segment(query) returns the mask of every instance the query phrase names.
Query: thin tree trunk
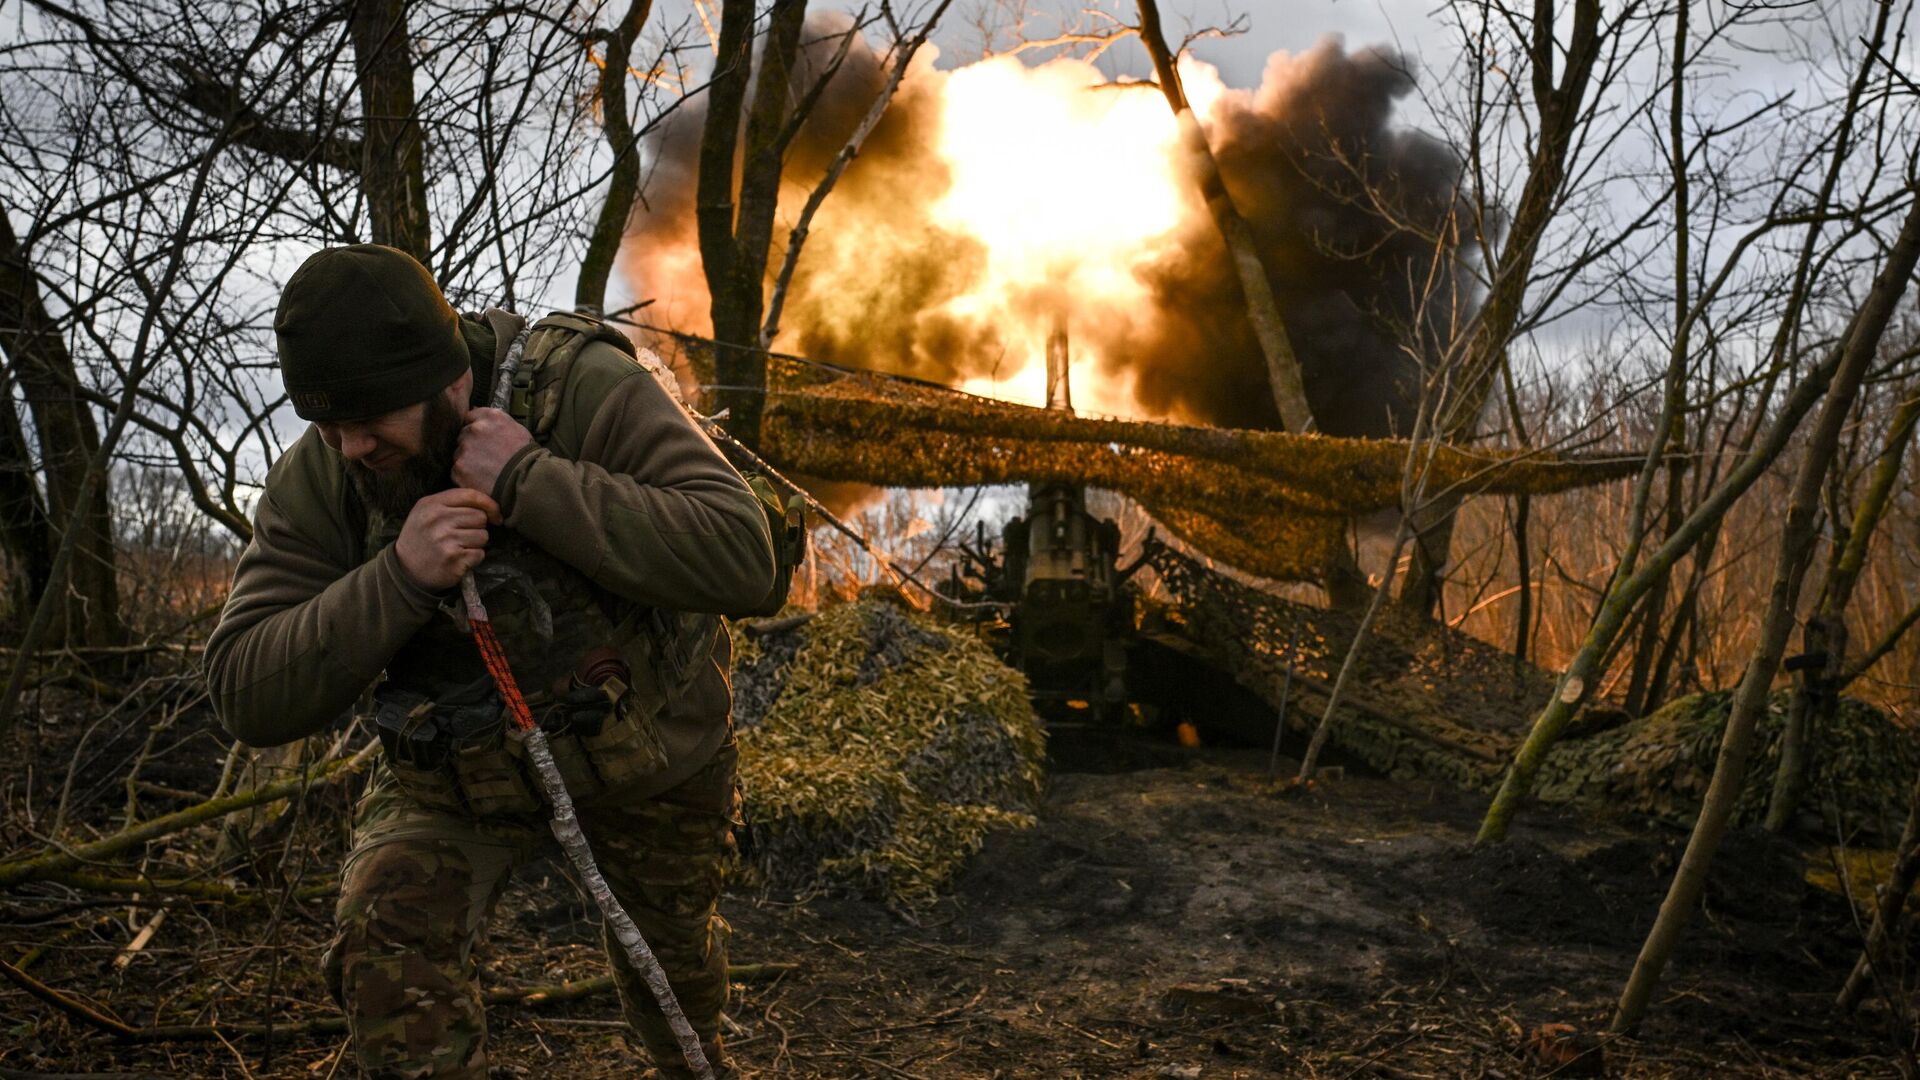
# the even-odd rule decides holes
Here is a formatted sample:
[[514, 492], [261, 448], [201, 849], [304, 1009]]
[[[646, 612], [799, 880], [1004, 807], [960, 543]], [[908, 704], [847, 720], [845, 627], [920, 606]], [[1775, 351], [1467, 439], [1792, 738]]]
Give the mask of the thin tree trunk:
[[614, 156], [607, 195], [589, 237], [575, 290], [575, 308], [597, 314], [604, 311], [606, 289], [640, 189], [640, 163], [635, 135], [628, 109], [627, 86], [632, 50], [652, 6], [651, 0], [631, 0], [623, 16], [613, 29], [604, 33], [606, 52], [601, 64], [598, 91], [602, 131]]
[[1816, 614], [1807, 620], [1802, 630], [1804, 666], [1794, 672], [1794, 689], [1781, 735], [1780, 750], [1764, 826], [1769, 832], [1784, 832], [1797, 810], [1813, 755], [1815, 732], [1826, 729], [1837, 712], [1839, 680], [1844, 670], [1847, 632], [1844, 621]]
[[1687, 668], [1682, 662], [1682, 651], [1690, 640], [1700, 601], [1721, 532], [1716, 528], [1703, 539], [1694, 554], [1687, 585], [1676, 608], [1650, 678], [1647, 696], [1650, 702], [1663, 702], [1670, 697], [1676, 671], [1683, 671]]
[[1896, 861], [1888, 882], [1882, 893], [1861, 954], [1836, 998], [1835, 1006], [1843, 1012], [1851, 1012], [1858, 1006], [1874, 976], [1885, 969], [1888, 958], [1888, 946], [1898, 927], [1907, 902], [1920, 875], [1920, 783], [1917, 783], [1911, 796], [1909, 813], [1896, 849]]
[[4, 206], [0, 204], [0, 348], [23, 391], [39, 444], [45, 492], [46, 551], [63, 546], [61, 530], [72, 529], [71, 556], [62, 562], [49, 556], [42, 567], [42, 586], [34, 596], [53, 591], [58, 609], [50, 614], [43, 643], [109, 645], [122, 639], [111, 510], [106, 485], [88, 483], [89, 467], [102, 445], [93, 414], [80, 392], [77, 368], [56, 322], [46, 306], [28, 258], [15, 235]]
[[1158, 81], [1179, 125], [1181, 139], [1198, 168], [1201, 193], [1227, 247], [1246, 300], [1249, 320], [1266, 358], [1271, 392], [1286, 430], [1299, 434], [1314, 430], [1313, 417], [1306, 398], [1298, 360], [1288, 336], [1251, 228], [1233, 203], [1205, 135], [1185, 95], [1174, 57], [1165, 41], [1155, 0], [1137, 0], [1141, 23], [1139, 35], [1154, 64]]
[[412, 55], [405, 0], [354, 0], [347, 9], [365, 128], [360, 184], [367, 199], [373, 242], [398, 248], [429, 266], [431, 246], [424, 166], [424, 138], [415, 106]]
[[1303, 754], [1297, 780], [1300, 784], [1311, 780], [1319, 757], [1331, 733], [1335, 712], [1340, 704], [1351, 677], [1358, 665], [1359, 658], [1372, 627], [1391, 592], [1395, 568], [1410, 536], [1409, 526], [1403, 522], [1399, 529], [1388, 565], [1358, 626], [1345, 654], [1341, 667], [1327, 697], [1326, 706]]
[[51, 524], [37, 484], [31, 452], [12, 399], [11, 380], [0, 376], [0, 542], [10, 563], [7, 568], [10, 609], [17, 615], [29, 611], [45, 589], [51, 569]]
[[1744, 780], [1757, 720], [1763, 711], [1791, 629], [1805, 571], [1817, 537], [1815, 525], [1823, 484], [1860, 386], [1899, 299], [1920, 260], [1920, 199], [1916, 199], [1847, 341], [1821, 413], [1803, 451], [1787, 511], [1770, 600], [1759, 643], [1734, 698], [1712, 779], [1690, 841], [1627, 984], [1610, 1028], [1621, 1033], [1636, 1026], [1704, 888], [1713, 856], [1729, 823]]
[[1528, 661], [1530, 653], [1530, 627], [1532, 607], [1531, 562], [1529, 531], [1531, 497], [1524, 493], [1516, 497], [1512, 530], [1516, 549], [1518, 581], [1517, 617], [1513, 653], [1517, 668]]
[[[720, 29], [715, 49], [715, 70], [706, 89], [707, 105], [698, 157], [696, 222], [703, 270], [714, 306], [715, 337], [720, 339], [718, 308], [731, 283], [736, 252], [734, 241], [736, 160], [743, 108], [751, 69], [753, 0], [722, 0]], [[739, 392], [723, 385], [718, 399], [736, 416], [748, 403]], [[722, 338], [718, 352], [728, 353], [727, 343]]]
[[1816, 613], [1807, 621], [1805, 653], [1822, 657], [1820, 664], [1801, 673], [1782, 739], [1781, 752], [1765, 824], [1768, 831], [1783, 832], [1797, 808], [1813, 754], [1813, 733], [1837, 713], [1839, 689], [1846, 666], [1847, 631], [1845, 614], [1866, 561], [1873, 537], [1888, 507], [1920, 414], [1920, 395], [1903, 402], [1892, 419], [1867, 489], [1855, 513], [1845, 544], [1836, 552], [1828, 570]]
[[1302, 756], [1298, 781], [1303, 784], [1312, 778], [1320, 754], [1331, 733], [1336, 709], [1355, 670], [1373, 624], [1391, 596], [1398, 563], [1412, 534], [1412, 525], [1424, 495], [1432, 454], [1440, 447], [1429, 438], [1423, 445], [1422, 436], [1427, 432], [1429, 395], [1423, 395], [1410, 436], [1402, 469], [1401, 486], [1402, 514], [1387, 565], [1349, 644], [1336, 678], [1328, 693], [1325, 709]]
[[[753, 0], [723, 0], [716, 56], [718, 68], [708, 90], [708, 109], [699, 157], [697, 221], [703, 268], [709, 288], [719, 403], [728, 411], [727, 430], [749, 448], [757, 446], [765, 393], [766, 357], [760, 346], [766, 268], [783, 163], [783, 132], [788, 121], [792, 70], [805, 13], [805, 0], [777, 0], [772, 10], [750, 111], [746, 107], [747, 87], [752, 71], [752, 25], [756, 14]], [[737, 194], [734, 181], [736, 155], [741, 161]], [[741, 150], [743, 111], [745, 148]]]
[[[1646, 604], [1645, 622], [1632, 654], [1628, 689], [1624, 703], [1628, 715], [1640, 716], [1652, 711], [1660, 703], [1652, 694], [1655, 667], [1664, 641], [1663, 631], [1673, 573], [1670, 568], [1656, 583]], [[1668, 466], [1666, 501], [1663, 515], [1666, 522], [1665, 536], [1670, 537], [1681, 521], [1684, 466], [1681, 458], [1677, 456]], [[1670, 441], [1677, 445], [1685, 441], [1684, 431], [1676, 431]], [[1685, 288], [1683, 284], [1678, 292], [1684, 302]], [[1684, 416], [1676, 422], [1684, 427]], [[1684, 324], [1685, 317], [1683, 312], [1680, 317]]]

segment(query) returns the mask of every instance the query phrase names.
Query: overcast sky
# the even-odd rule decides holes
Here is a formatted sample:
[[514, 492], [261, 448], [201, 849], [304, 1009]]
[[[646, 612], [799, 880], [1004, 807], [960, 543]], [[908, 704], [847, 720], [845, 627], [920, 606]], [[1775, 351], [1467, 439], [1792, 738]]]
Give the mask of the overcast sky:
[[[1187, 26], [1223, 26], [1244, 15], [1248, 32], [1227, 40], [1211, 40], [1196, 46], [1196, 53], [1221, 67], [1230, 86], [1257, 86], [1266, 58], [1276, 50], [1298, 51], [1311, 46], [1328, 34], [1343, 35], [1351, 47], [1395, 42], [1398, 38], [1412, 52], [1420, 39], [1434, 34], [1430, 12], [1437, 0], [1162, 0], [1161, 7], [1168, 35], [1178, 37]], [[992, 0], [957, 0], [933, 38], [942, 51], [941, 67], [972, 61], [980, 56], [979, 15], [993, 7]], [[1137, 20], [1132, 0], [1028, 0], [1027, 37], [1049, 37], [1080, 17], [1082, 10], [1096, 5], [1130, 22]], [[1136, 45], [1115, 49], [1101, 66], [1112, 73], [1146, 77], [1151, 70]], [[671, 26], [692, 15], [692, 0], [662, 0], [656, 7], [656, 26]], [[896, 8], [906, 14], [923, 14], [933, 6], [926, 0], [895, 0]], [[860, 0], [817, 0], [811, 7], [856, 10], [863, 6]]]

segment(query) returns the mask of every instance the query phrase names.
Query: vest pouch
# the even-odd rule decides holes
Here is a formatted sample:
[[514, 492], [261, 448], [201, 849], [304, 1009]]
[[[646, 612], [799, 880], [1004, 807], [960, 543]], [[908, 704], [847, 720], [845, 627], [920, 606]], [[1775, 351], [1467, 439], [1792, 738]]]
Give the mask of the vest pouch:
[[446, 755], [447, 741], [439, 725], [433, 703], [424, 696], [401, 691], [383, 691], [375, 700], [374, 724], [385, 753], [389, 770], [405, 792], [422, 805], [431, 809], [458, 813], [465, 811]]
[[656, 773], [666, 765], [667, 757], [659, 736], [655, 720], [662, 703], [658, 693], [647, 694], [616, 679], [610, 679], [602, 687], [612, 700], [612, 710], [601, 730], [594, 734], [576, 736], [606, 791], [618, 790]]
[[451, 769], [468, 812], [476, 816], [523, 815], [538, 811], [544, 805], [521, 763], [523, 755], [516, 732], [505, 732], [504, 716], [496, 715], [491, 729], [472, 731], [455, 746], [450, 755]]
[[434, 705], [438, 723], [446, 741], [444, 771], [450, 778], [466, 814], [479, 817], [530, 814], [544, 805], [520, 763], [517, 743], [511, 743], [504, 708], [489, 676], [483, 676], [441, 697]]
[[[577, 802], [585, 802], [600, 794], [603, 786], [599, 775], [590, 762], [590, 754], [580, 736], [571, 731], [548, 732], [549, 750], [572, 798]], [[532, 774], [532, 765], [530, 761], [526, 762], [527, 773]]]
[[430, 809], [454, 813], [466, 813], [466, 808], [460, 798], [451, 769], [445, 766], [432, 769], [424, 769], [389, 758], [388, 765], [395, 779], [406, 793], [421, 805]]

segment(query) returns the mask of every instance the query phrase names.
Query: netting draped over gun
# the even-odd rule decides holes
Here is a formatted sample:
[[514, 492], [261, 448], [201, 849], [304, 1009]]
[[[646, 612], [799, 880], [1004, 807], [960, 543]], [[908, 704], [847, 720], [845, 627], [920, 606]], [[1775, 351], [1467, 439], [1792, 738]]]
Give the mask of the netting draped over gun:
[[[690, 1069], [704, 1080], [714, 1080], [714, 1074], [657, 958], [606, 882], [577, 819], [573, 803], [551, 753], [545, 733], [536, 723], [515, 679], [501, 643], [489, 619], [472, 571], [467, 571], [459, 582], [472, 634], [485, 665], [507, 709], [510, 721], [522, 736], [524, 749], [552, 812], [550, 826], [573, 867], [581, 885], [595, 903], [665, 1015]], [[495, 378], [490, 405], [504, 409], [529, 336], [530, 327], [519, 330]]]

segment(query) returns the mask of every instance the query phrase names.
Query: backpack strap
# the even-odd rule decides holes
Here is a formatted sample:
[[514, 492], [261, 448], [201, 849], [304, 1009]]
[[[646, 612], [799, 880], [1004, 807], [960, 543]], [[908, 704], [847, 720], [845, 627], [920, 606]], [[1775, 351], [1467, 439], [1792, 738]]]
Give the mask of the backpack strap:
[[[552, 312], [532, 325], [520, 367], [514, 376], [507, 411], [544, 445], [557, 421], [571, 367], [583, 349], [596, 341], [612, 345], [652, 376], [681, 408], [691, 413], [672, 370], [651, 350], [639, 349], [624, 335], [598, 318], [576, 312]], [[785, 606], [794, 572], [804, 562], [807, 540], [802, 501], [798, 495], [783, 500], [767, 478], [749, 469], [744, 478], [761, 508], [774, 541], [776, 568], [774, 588], [758, 608], [736, 615], [774, 615]], [[711, 635], [704, 630], [678, 635], [684, 641], [704, 642]], [[674, 636], [664, 623], [659, 630], [664, 637]]]
[[598, 318], [575, 312], [552, 312], [535, 323], [528, 338], [520, 367], [514, 376], [506, 410], [543, 444], [557, 422], [571, 365], [588, 345], [599, 342], [611, 345], [632, 359], [637, 355], [631, 340]]

